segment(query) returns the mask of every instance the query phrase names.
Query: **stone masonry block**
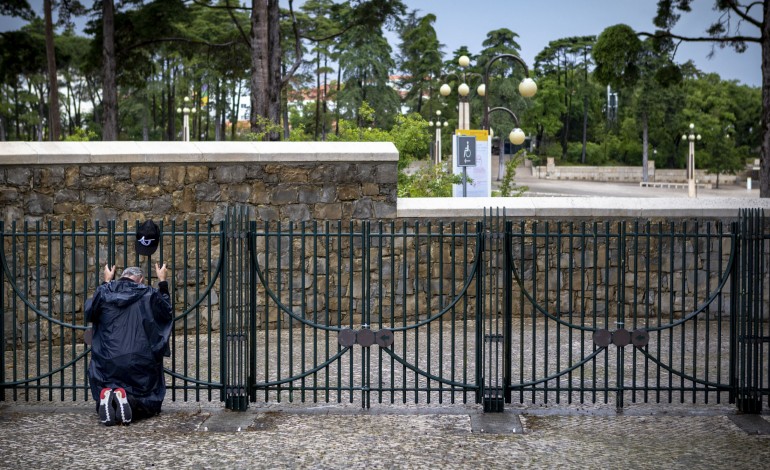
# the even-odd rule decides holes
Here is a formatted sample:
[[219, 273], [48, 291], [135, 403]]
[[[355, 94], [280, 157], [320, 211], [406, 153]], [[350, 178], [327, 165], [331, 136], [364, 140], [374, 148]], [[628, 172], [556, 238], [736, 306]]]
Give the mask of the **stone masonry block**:
[[214, 181], [221, 184], [224, 183], [239, 183], [244, 181], [246, 176], [245, 166], [240, 165], [232, 165], [228, 166], [219, 166], [214, 168], [213, 175]]
[[141, 184], [158, 185], [159, 183], [160, 168], [156, 166], [136, 166], [131, 169], [131, 180], [137, 184]]
[[205, 166], [186, 166], [186, 174], [185, 181], [187, 184], [200, 183], [207, 182], [209, 178], [209, 168]]

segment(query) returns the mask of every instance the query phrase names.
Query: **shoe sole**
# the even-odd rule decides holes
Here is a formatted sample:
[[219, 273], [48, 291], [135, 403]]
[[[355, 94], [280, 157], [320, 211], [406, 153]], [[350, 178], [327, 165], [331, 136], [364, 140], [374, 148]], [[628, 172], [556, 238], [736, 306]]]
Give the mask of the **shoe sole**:
[[117, 421], [123, 424], [129, 424], [132, 420], [132, 412], [131, 407], [127, 399], [127, 396], [125, 390], [120, 388], [114, 390], [112, 394], [117, 402], [116, 411], [116, 417]]
[[113, 398], [113, 393], [111, 389], [103, 389], [100, 394], [99, 417], [101, 423], [107, 426], [111, 426], [115, 424], [115, 418], [114, 413], [111, 412], [111, 402]]

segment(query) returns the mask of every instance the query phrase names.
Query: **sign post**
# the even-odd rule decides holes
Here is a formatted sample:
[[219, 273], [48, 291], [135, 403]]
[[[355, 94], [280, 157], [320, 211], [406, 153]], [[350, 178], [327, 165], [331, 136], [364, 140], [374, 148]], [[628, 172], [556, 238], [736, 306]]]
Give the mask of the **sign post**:
[[491, 193], [491, 157], [488, 130], [461, 130], [457, 129], [453, 142], [453, 174], [459, 174], [462, 169], [462, 186], [455, 184], [453, 192], [454, 197], [489, 197]]
[[476, 166], [476, 140], [475, 136], [458, 136], [457, 166], [463, 168], [463, 191], [462, 196], [467, 198], [467, 168]]

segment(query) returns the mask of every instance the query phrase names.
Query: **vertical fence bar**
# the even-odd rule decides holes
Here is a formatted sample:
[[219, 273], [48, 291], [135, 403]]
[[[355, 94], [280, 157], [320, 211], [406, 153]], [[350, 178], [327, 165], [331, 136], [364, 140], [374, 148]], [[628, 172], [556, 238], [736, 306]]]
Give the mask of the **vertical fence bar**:
[[[4, 220], [0, 219], [0, 325], [5, 325], [5, 319], [6, 311], [5, 306], [6, 298], [5, 293], [6, 289], [5, 284], [5, 269], [7, 265], [6, 254], [5, 229], [5, 224]], [[5, 347], [6, 341], [4, 327], [0, 327], [0, 344], [3, 349], [3, 354], [0, 354], [0, 402], [5, 401], [5, 387], [6, 379], [5, 375], [7, 366], [6, 361]]]
[[512, 254], [512, 221], [504, 220], [503, 263], [502, 262], [503, 276], [503, 317], [504, 321], [503, 332], [503, 377], [504, 397], [506, 403], [511, 403], [512, 365], [512, 344], [513, 324], [512, 301], [513, 281], [512, 270], [516, 268], [511, 264]]
[[[617, 294], [616, 326], [617, 330], [625, 330], [625, 284], [626, 272], [625, 268], [626, 252], [626, 239], [627, 233], [625, 221], [620, 221], [618, 225], [617, 252], [617, 277], [618, 281]], [[624, 406], [624, 398], [625, 388], [624, 347], [616, 347], [616, 354], [617, 373], [616, 385], [617, 389], [616, 394], [616, 409], [622, 409]]]

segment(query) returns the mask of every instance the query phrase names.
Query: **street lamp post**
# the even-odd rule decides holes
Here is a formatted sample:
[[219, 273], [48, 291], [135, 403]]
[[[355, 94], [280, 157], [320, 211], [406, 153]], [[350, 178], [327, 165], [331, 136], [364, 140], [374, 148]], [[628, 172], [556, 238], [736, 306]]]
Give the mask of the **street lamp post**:
[[701, 141], [701, 135], [694, 132], [695, 125], [690, 122], [688, 134], [682, 134], [682, 140], [685, 141], [685, 140], [689, 141], [689, 148], [687, 166], [688, 194], [689, 197], [693, 198], [697, 197], [697, 191], [695, 179], [695, 155], [694, 153], [696, 140]]
[[197, 109], [189, 107], [190, 98], [186, 96], [183, 98], [184, 106], [180, 108], [177, 108], [177, 113], [183, 113], [183, 141], [190, 141], [189, 114], [195, 114]]
[[484, 110], [483, 129], [489, 129], [489, 115], [491, 112], [488, 103], [489, 98], [486, 92], [486, 86], [489, 82], [489, 73], [491, 65], [495, 62], [502, 59], [510, 59], [524, 67], [525, 77], [519, 85], [518, 89], [521, 95], [526, 98], [531, 98], [537, 93], [537, 85], [529, 76], [529, 70], [525, 62], [519, 57], [513, 54], [501, 54], [494, 57], [486, 64], [485, 69], [483, 86], [485, 93], [481, 96], [484, 96]]
[[[489, 96], [486, 92], [486, 86], [489, 82], [489, 73], [491, 65], [497, 60], [506, 59], [510, 59], [524, 67], [525, 73], [525, 77], [519, 85], [519, 92], [524, 98], [529, 98], [535, 95], [537, 91], [537, 85], [529, 76], [529, 71], [525, 62], [518, 56], [511, 54], [501, 54], [494, 57], [486, 64], [484, 78], [484, 106], [483, 129], [490, 129], [489, 117], [493, 112], [502, 111], [508, 113], [515, 123], [515, 128], [510, 132], [509, 137], [510, 142], [515, 145], [521, 145], [526, 140], [526, 135], [520, 127], [519, 121], [515, 114], [509, 109], [504, 107], [497, 107], [490, 109], [488, 104]], [[498, 169], [498, 179], [499, 179], [504, 167], [503, 157], [504, 153], [504, 143], [501, 142], [500, 147]]]
[[[445, 120], [441, 123], [441, 111], [437, 109], [436, 113], [436, 117], [435, 128], [436, 132], [434, 146], [434, 164], [440, 164], [442, 160], [441, 149], [441, 129], [448, 126], [448, 122]], [[429, 126], [434, 127], [434, 122], [429, 120]]]

